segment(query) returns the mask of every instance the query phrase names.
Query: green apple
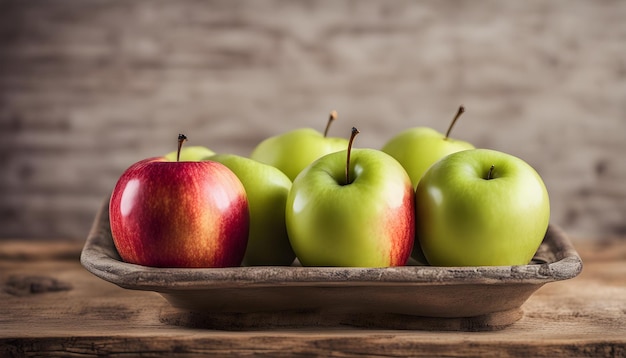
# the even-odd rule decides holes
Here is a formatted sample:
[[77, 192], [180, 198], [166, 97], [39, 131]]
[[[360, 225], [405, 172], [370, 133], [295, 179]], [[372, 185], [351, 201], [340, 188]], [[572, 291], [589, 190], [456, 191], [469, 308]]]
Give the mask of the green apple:
[[250, 215], [250, 227], [247, 247], [243, 261], [243, 266], [268, 265], [289, 265], [294, 261], [295, 256], [288, 239], [285, 221], [285, 209], [287, 196], [292, 184], [291, 180], [282, 172], [276, 168], [241, 156], [230, 154], [218, 154], [206, 159], [218, 162], [232, 170], [242, 183], [247, 193]]
[[416, 231], [418, 241], [428, 262], [435, 266], [471, 266], [524, 265], [529, 263], [544, 238], [549, 223], [550, 207], [548, 192], [539, 174], [526, 162], [512, 155], [497, 151], [484, 149], [474, 149], [454, 153], [440, 160], [429, 169], [419, 183], [416, 192]]
[[416, 127], [407, 129], [399, 133], [388, 141], [382, 148], [382, 151], [390, 155], [400, 162], [409, 175], [415, 188], [419, 181], [429, 167], [436, 162], [447, 155], [456, 152], [469, 149], [474, 149], [473, 145], [465, 141], [453, 139], [449, 137], [450, 132], [457, 120], [464, 111], [464, 107], [461, 106], [448, 129], [445, 135], [431, 128], [425, 127]]
[[275, 167], [282, 171], [293, 181], [298, 174], [307, 166], [320, 157], [330, 153], [346, 149], [348, 141], [344, 138], [332, 137], [327, 136], [328, 130], [332, 121], [338, 116], [334, 110], [330, 115], [324, 134], [310, 128], [306, 128], [298, 129], [265, 139], [257, 145], [251, 153], [250, 158]]
[[[208, 157], [215, 154], [215, 152], [203, 146], [187, 146], [180, 149], [180, 156], [178, 160], [183, 161], [199, 161], [203, 160]], [[167, 161], [177, 161], [178, 152], [179, 151], [174, 151], [169, 153], [164, 156]]]
[[348, 149], [323, 156], [304, 169], [294, 181], [287, 200], [286, 221], [289, 238], [296, 255], [303, 266], [385, 267], [406, 265], [410, 255], [415, 235], [414, 191], [407, 173], [397, 161], [387, 154], [375, 149], [351, 149], [353, 138], [359, 132], [354, 129], [348, 145]]

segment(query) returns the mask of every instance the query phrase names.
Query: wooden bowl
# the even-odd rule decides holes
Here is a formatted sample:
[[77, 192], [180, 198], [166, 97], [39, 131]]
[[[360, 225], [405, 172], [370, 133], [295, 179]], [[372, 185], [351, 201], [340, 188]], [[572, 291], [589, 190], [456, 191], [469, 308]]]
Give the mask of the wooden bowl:
[[358, 268], [273, 266], [187, 269], [183, 268], [155, 268], [126, 263], [120, 259], [112, 240], [108, 212], [108, 200], [105, 200], [96, 217], [81, 254], [81, 263], [89, 271], [98, 277], [126, 289], [157, 291], [171, 304], [171, 308], [160, 310], [161, 321], [170, 324], [226, 330], [320, 326], [337, 327], [341, 326], [395, 329], [453, 330], [473, 331], [501, 329], [513, 323], [522, 317], [521, 305], [538, 289], [546, 283], [574, 278], [582, 271], [582, 261], [564, 232], [553, 225], [549, 226], [546, 236], [530, 264], [517, 266], [445, 267], [422, 266], [409, 266], [388, 268]]

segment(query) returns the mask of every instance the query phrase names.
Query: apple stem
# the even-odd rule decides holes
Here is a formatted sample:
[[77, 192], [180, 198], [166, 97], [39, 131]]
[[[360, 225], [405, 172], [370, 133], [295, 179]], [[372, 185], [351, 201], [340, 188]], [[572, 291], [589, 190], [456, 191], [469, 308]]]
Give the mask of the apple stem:
[[187, 137], [183, 134], [179, 134], [178, 137], [178, 141], [177, 158], [177, 162], [181, 161], [180, 160], [180, 155], [182, 146], [185, 141], [187, 141]]
[[330, 112], [330, 113], [324, 133], [324, 137], [327, 137], [328, 132], [332, 122], [336, 119], [338, 115], [336, 110], [334, 110]]
[[447, 140], [457, 120], [465, 111], [465, 109], [463, 105], [461, 105], [458, 110], [446, 133], [445, 138]]
[[350, 139], [348, 144], [347, 153], [346, 167], [345, 174], [346, 185], [351, 183], [349, 174], [350, 172], [350, 158], [352, 146], [355, 138], [360, 132], [356, 127], [352, 127], [352, 130]]
[[488, 180], [492, 179], [493, 172], [495, 167], [495, 165], [491, 165], [489, 172], [488, 172], [486, 180]]

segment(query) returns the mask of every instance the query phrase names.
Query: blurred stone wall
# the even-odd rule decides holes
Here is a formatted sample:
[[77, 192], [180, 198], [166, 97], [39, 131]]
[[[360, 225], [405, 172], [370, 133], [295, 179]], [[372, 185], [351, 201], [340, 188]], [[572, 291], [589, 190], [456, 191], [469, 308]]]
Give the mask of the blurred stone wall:
[[0, 1], [0, 238], [41, 238], [84, 239], [99, 206], [125, 168], [137, 160], [175, 150], [177, 133], [187, 133], [193, 145], [204, 145], [216, 151], [247, 155], [262, 138], [304, 126], [323, 129], [329, 110], [336, 109], [340, 116], [330, 133], [345, 137], [353, 125], [362, 130], [356, 146], [379, 148], [395, 133], [410, 126], [431, 126], [444, 132], [460, 103], [467, 109], [452, 136], [519, 156], [535, 167], [544, 178], [552, 198], [552, 221], [579, 238], [626, 236], [626, 1], [421, 1], [144, 1], [98, 0]]

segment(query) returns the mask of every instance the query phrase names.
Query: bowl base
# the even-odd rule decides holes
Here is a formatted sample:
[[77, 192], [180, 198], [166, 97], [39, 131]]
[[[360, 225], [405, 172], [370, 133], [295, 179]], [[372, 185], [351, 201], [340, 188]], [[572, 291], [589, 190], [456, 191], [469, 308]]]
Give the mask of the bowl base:
[[523, 315], [522, 309], [518, 308], [505, 311], [495, 312], [473, 317], [427, 317], [390, 313], [354, 312], [329, 312], [310, 310], [295, 310], [271, 312], [196, 312], [179, 309], [169, 306], [163, 308], [160, 313], [160, 321], [165, 324], [194, 328], [234, 331], [277, 329], [286, 329], [318, 327], [325, 327], [338, 329], [345, 328], [380, 329], [410, 330], [449, 331], [492, 331], [504, 329], [519, 320]]

